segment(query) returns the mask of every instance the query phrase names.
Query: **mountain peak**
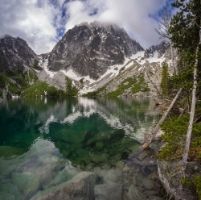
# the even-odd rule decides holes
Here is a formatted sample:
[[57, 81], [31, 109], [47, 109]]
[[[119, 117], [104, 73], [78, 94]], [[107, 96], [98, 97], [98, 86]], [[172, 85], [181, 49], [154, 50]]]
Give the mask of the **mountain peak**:
[[113, 24], [103, 23], [95, 21], [89, 24], [85, 23], [78, 25], [66, 32], [62, 39], [57, 44], [49, 55], [49, 64], [50, 70], [56, 71], [61, 70], [67, 70], [71, 68], [77, 73], [83, 76], [89, 76], [94, 79], [98, 79], [101, 75], [105, 73], [109, 66], [123, 63], [125, 58], [137, 53], [138, 51], [142, 51], [143, 49], [140, 44], [130, 38], [126, 32], [117, 25]]
[[4, 64], [0, 66], [0, 71], [2, 71], [6, 73], [10, 70], [23, 70], [25, 66], [31, 66], [33, 62], [36, 58], [37, 61], [37, 57], [33, 50], [29, 47], [26, 41], [18, 37], [16, 37], [16, 38], [9, 35], [3, 35], [5, 36], [0, 39], [0, 59]]

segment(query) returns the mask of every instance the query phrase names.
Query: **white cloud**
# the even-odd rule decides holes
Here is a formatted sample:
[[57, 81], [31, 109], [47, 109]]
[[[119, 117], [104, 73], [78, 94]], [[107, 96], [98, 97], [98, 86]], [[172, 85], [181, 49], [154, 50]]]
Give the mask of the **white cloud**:
[[[77, 24], [84, 22], [100, 21], [105, 22], [112, 22], [117, 24], [125, 28], [129, 35], [138, 41], [142, 46], [147, 47], [157, 42], [158, 42], [158, 36], [155, 31], [155, 27], [157, 27], [157, 23], [150, 15], [156, 14], [166, 4], [166, 0], [123, 0], [125, 1], [119, 0], [94, 0], [78, 1], [79, 0], [68, 3], [67, 7], [70, 17], [66, 25], [66, 30], [67, 30], [73, 27]], [[96, 16], [91, 14], [93, 10], [97, 10]]]
[[[157, 22], [149, 16], [156, 13], [165, 5], [166, 0], [97, 0], [72, 0], [69, 2], [66, 0], [28, 0], [24, 1], [20, 0], [0, 0], [0, 36], [7, 34], [17, 37], [17, 36], [27, 41], [31, 48], [38, 54], [48, 52], [53, 48], [61, 34], [58, 35], [57, 30], [60, 28], [67, 30], [74, 27], [77, 24], [84, 22], [102, 21], [103, 22], [112, 22], [117, 24], [121, 27], [124, 27], [131, 37], [137, 40], [143, 47], [147, 47], [157, 42], [158, 42], [158, 37], [154, 29], [157, 25]], [[66, 16], [61, 14], [66, 10]]]
[[54, 25], [54, 17], [60, 13], [59, 7], [55, 7], [46, 0], [25, 0], [27, 1], [14, 0], [10, 1], [6, 0], [0, 0], [0, 22], [1, 26], [0, 31], [0, 35], [9, 34], [13, 36], [18, 36], [26, 40], [28, 43], [38, 54], [46, 52], [52, 49], [56, 42], [56, 38], [57, 34], [56, 29]]

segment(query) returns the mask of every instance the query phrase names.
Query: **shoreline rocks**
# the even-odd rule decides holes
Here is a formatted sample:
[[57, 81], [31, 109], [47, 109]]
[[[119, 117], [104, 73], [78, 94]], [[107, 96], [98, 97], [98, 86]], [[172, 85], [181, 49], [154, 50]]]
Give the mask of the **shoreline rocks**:
[[[57, 157], [57, 152], [53, 155], [47, 152], [51, 152], [51, 143], [45, 142], [46, 143], [40, 142], [36, 144], [40, 146], [41, 145], [45, 147], [42, 151], [38, 152], [36, 147], [32, 148], [29, 153], [32, 156], [27, 160], [25, 155], [21, 156], [25, 160], [14, 170], [9, 170], [6, 176], [11, 176], [12, 178], [11, 183], [9, 179], [5, 179], [4, 182], [1, 182], [0, 187], [7, 187], [8, 184], [13, 184], [13, 191], [6, 189], [4, 193], [0, 193], [3, 200], [5, 196], [13, 195], [16, 199], [17, 190], [21, 199], [42, 200], [68, 199], [99, 200], [108, 200], [112, 199], [119, 200], [133, 200], [133, 197], [142, 200], [163, 200], [166, 194], [164, 191], [157, 174], [157, 164], [156, 149], [160, 146], [160, 142], [156, 141], [147, 149], [145, 150], [140, 149], [130, 155], [127, 159], [118, 161], [117, 163], [107, 164], [100, 164], [95, 167], [91, 166], [84, 171], [83, 171], [78, 167], [76, 168], [72, 166], [70, 162], [61, 157]], [[31, 167], [33, 163], [35, 163], [35, 168]]]
[[96, 178], [95, 174], [91, 172], [81, 172], [78, 174], [72, 179], [71, 180], [61, 184], [61, 185], [50, 188], [42, 192], [38, 192], [31, 200], [71, 200], [78, 200], [82, 199], [89, 200], [93, 200], [94, 198], [94, 189]]
[[[169, 196], [173, 197], [177, 200], [181, 199], [184, 200], [194, 200], [198, 199], [197, 195], [189, 186], [182, 184], [182, 186], [183, 190], [181, 192], [179, 186], [181, 178], [180, 170], [182, 162], [181, 160], [171, 160], [173, 161], [158, 160], [157, 163], [158, 172], [159, 178]], [[189, 162], [188, 164], [187, 162], [186, 177], [187, 179], [192, 180], [194, 175], [196, 174], [200, 174], [201, 172], [201, 167], [199, 163], [193, 162]]]
[[[113, 199], [118, 200], [134, 200], [132, 199], [141, 200], [161, 200], [165, 199], [166, 194], [159, 180], [157, 173], [157, 167], [156, 156], [153, 149], [142, 150], [141, 149], [129, 156], [128, 160], [120, 161], [112, 166], [105, 165], [101, 167], [92, 168], [87, 171], [76, 172], [75, 176], [71, 179], [64, 182], [58, 185], [50, 186], [44, 190], [37, 193], [31, 200], [54, 200], [56, 199], [61, 200], [65, 199], [84, 200], [109, 200]], [[58, 176], [65, 175], [66, 173], [66, 169], [60, 172]], [[57, 176], [55, 179], [59, 183]]]

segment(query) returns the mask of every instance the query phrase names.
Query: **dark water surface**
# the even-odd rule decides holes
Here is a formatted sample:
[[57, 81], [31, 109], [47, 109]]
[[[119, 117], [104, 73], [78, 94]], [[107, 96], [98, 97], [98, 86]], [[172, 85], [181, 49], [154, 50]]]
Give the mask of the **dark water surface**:
[[128, 155], [137, 150], [144, 137], [145, 133], [149, 132], [157, 122], [159, 118], [159, 113], [155, 110], [153, 100], [146, 98], [142, 98], [134, 99], [130, 98], [120, 99], [111, 99], [101, 98], [97, 99], [77, 98], [71, 98], [63, 100], [37, 99], [18, 99], [0, 103], [0, 199], [29, 199], [39, 192], [47, 189], [66, 181], [63, 174], [64, 167], [69, 179], [83, 170], [89, 170], [93, 168], [112, 168], [118, 161], [126, 159]]

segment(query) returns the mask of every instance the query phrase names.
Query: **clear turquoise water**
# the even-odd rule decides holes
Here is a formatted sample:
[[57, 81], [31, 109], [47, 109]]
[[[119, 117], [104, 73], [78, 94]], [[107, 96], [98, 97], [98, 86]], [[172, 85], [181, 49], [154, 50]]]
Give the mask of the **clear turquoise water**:
[[145, 98], [133, 99], [129, 98], [125, 99], [109, 99], [101, 98], [97, 99], [77, 98], [71, 98], [64, 100], [36, 99], [18, 99], [0, 103], [0, 199], [29, 199], [40, 191], [46, 190], [61, 183], [70, 179], [82, 170], [86, 170], [97, 167], [102, 167], [106, 165], [111, 167], [121, 160], [126, 159], [128, 155], [138, 149], [145, 133], [149, 132], [153, 127], [159, 118], [159, 114], [154, 109], [154, 105], [151, 99]]

